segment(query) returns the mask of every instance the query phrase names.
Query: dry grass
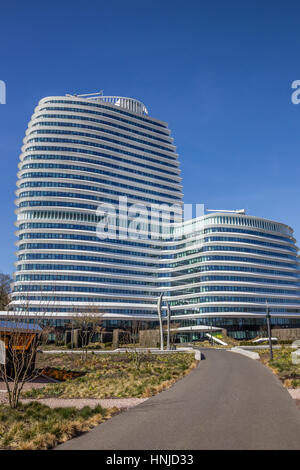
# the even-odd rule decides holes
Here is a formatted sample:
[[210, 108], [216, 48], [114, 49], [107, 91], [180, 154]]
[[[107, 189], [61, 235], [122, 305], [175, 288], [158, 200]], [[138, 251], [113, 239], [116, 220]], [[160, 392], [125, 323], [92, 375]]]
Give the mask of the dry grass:
[[281, 349], [277, 349], [273, 350], [273, 361], [269, 360], [269, 350], [257, 350], [260, 355], [262, 362], [270, 368], [279, 378], [282, 382], [285, 387], [290, 388], [300, 388], [300, 364], [293, 364], [292, 359], [291, 352], [293, 351], [291, 348], [282, 346]]
[[7, 406], [0, 406], [0, 449], [19, 450], [26, 450], [49, 449], [60, 443], [64, 442], [81, 433], [89, 430], [93, 427], [109, 418], [119, 410], [117, 408], [109, 409], [104, 409], [99, 406], [93, 409], [86, 407], [79, 410], [75, 408], [56, 408], [52, 409], [43, 404], [35, 402], [20, 405], [17, 409], [11, 409]]
[[114, 355], [90, 355], [85, 363], [78, 355], [66, 354], [50, 355], [39, 357], [39, 362], [42, 367], [45, 360], [49, 366], [85, 372], [83, 376], [60, 383], [54, 384], [49, 384], [42, 388], [29, 390], [23, 394], [28, 398], [46, 398], [50, 397], [73, 398], [126, 398], [131, 397], [142, 398], [151, 396], [167, 388], [185, 375], [197, 365], [193, 354], [177, 353], [165, 355], [143, 354], [137, 365], [135, 355], [131, 353], [122, 353]]

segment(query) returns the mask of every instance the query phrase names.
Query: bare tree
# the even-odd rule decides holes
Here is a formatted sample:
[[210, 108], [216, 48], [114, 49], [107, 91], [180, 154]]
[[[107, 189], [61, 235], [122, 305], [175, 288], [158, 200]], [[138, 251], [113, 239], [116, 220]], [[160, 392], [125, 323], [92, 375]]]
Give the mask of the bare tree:
[[65, 328], [62, 326], [55, 326], [53, 329], [55, 336], [55, 345], [59, 347], [62, 346], [63, 346], [64, 342], [65, 332]]
[[80, 346], [82, 350], [82, 360], [87, 360], [88, 354], [88, 347], [89, 343], [93, 340], [95, 333], [99, 331], [99, 328], [103, 322], [103, 312], [100, 311], [99, 307], [92, 305], [81, 308], [83, 309], [76, 309], [75, 317], [72, 323], [72, 330], [77, 329], [78, 333], [79, 340]]
[[55, 333], [55, 327], [54, 327], [50, 325], [44, 325], [42, 329], [41, 338], [41, 344], [43, 345], [47, 345], [49, 341], [49, 336], [51, 333]]
[[0, 339], [5, 356], [5, 360], [0, 365], [0, 377], [5, 383], [11, 408], [17, 408], [21, 393], [26, 382], [32, 381], [41, 374], [35, 366], [36, 355], [43, 338], [43, 331], [40, 325], [47, 316], [49, 309], [49, 302], [41, 301], [39, 305], [40, 312], [36, 315], [31, 315], [28, 299], [24, 297], [22, 311], [14, 312], [11, 303], [8, 307], [8, 314], [5, 320], [0, 321]]
[[14, 313], [10, 314], [6, 320], [0, 322], [0, 341], [2, 341], [3, 349], [5, 353], [5, 358], [4, 363], [0, 364], [0, 376], [4, 382], [8, 393], [9, 404], [12, 409], [18, 406], [20, 395], [25, 383], [36, 378], [39, 374], [35, 367], [35, 362], [37, 350], [40, 340], [42, 330], [39, 326], [37, 320], [29, 317], [28, 310], [22, 313], [22, 317], [18, 316]]
[[140, 320], [133, 320], [131, 323], [131, 327], [126, 330], [127, 336], [127, 341], [130, 345], [130, 349], [129, 354], [132, 361], [136, 369], [139, 370], [142, 362], [145, 358], [145, 354], [139, 351], [139, 331], [148, 329], [148, 323]]
[[5, 310], [6, 310], [9, 303], [10, 302], [11, 284], [13, 280], [10, 275], [6, 274], [0, 273], [0, 310], [4, 311]]

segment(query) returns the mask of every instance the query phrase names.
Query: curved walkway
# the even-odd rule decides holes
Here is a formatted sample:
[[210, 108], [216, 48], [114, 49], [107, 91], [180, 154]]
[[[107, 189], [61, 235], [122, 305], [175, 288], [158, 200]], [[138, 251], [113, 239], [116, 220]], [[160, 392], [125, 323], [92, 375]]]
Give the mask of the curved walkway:
[[223, 350], [202, 350], [205, 358], [196, 369], [169, 389], [149, 399], [138, 406], [116, 416], [91, 431], [61, 445], [55, 449], [59, 450], [76, 449], [128, 450], [190, 449], [300, 449], [300, 412], [288, 392], [270, 370], [257, 361]]

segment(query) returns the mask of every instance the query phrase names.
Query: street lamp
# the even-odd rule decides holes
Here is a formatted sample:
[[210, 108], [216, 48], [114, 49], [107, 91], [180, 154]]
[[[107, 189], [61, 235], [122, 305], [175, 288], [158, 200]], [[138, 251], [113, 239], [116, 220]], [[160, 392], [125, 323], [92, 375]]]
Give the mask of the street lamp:
[[268, 302], [266, 300], [266, 318], [267, 322], [268, 336], [269, 342], [270, 356], [270, 360], [273, 360], [272, 340], [271, 333], [271, 321], [270, 323], [271, 316], [269, 312]]
[[167, 350], [170, 350], [170, 326], [171, 310], [169, 302], [167, 302]]
[[161, 293], [158, 299], [157, 306], [158, 315], [159, 319], [160, 331], [160, 348], [163, 352], [164, 346], [163, 337], [163, 333], [162, 316], [162, 312], [161, 308], [163, 293]]

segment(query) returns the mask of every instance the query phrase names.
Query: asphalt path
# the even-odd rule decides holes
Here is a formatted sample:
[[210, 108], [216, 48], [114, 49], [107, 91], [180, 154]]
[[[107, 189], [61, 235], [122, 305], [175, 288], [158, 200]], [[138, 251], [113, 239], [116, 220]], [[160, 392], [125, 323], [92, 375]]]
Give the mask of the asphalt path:
[[259, 362], [238, 354], [223, 350], [202, 349], [204, 358], [196, 369], [169, 389], [153, 397], [132, 409], [121, 413], [90, 431], [57, 447], [56, 450], [140, 450], [144, 449], [149, 450], [248, 449], [300, 449], [300, 413], [294, 401], [274, 374]]

